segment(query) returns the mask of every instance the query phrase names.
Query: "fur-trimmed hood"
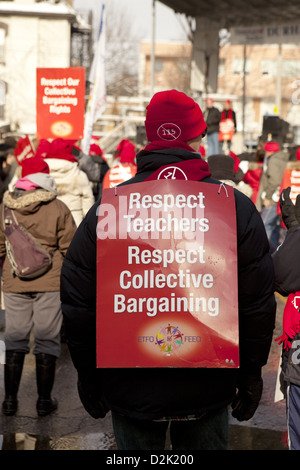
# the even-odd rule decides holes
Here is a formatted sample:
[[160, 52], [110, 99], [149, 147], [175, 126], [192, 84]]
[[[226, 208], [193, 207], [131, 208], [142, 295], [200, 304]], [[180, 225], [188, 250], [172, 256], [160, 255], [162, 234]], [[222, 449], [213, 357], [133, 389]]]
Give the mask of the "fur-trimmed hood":
[[24, 211], [33, 212], [38, 209], [41, 203], [46, 203], [51, 201], [56, 198], [56, 194], [42, 189], [35, 189], [37, 190], [24, 191], [19, 197], [16, 193], [7, 191], [4, 193], [3, 200], [3, 204], [10, 208], [19, 210]]
[[287, 163], [287, 167], [285, 167], [289, 170], [300, 170], [300, 161], [291, 161]]
[[[3, 292], [8, 293], [43, 292], [57, 292], [60, 288], [60, 276], [62, 261], [64, 257], [76, 230], [76, 226], [74, 220], [70, 211], [66, 205], [56, 197], [55, 193], [44, 190], [45, 189], [38, 189], [25, 191], [17, 189], [11, 192], [8, 191], [4, 193], [3, 202], [0, 206], [0, 256], [3, 260], [2, 270]], [[48, 252], [52, 254], [52, 266], [49, 271], [36, 279], [28, 281], [24, 281], [13, 275], [9, 259], [6, 255], [6, 247], [3, 220], [3, 203], [12, 209], [16, 217], [18, 223], [26, 229]]]
[[253, 170], [262, 169], [263, 167], [263, 162], [249, 162], [248, 169], [248, 170], [253, 171]]

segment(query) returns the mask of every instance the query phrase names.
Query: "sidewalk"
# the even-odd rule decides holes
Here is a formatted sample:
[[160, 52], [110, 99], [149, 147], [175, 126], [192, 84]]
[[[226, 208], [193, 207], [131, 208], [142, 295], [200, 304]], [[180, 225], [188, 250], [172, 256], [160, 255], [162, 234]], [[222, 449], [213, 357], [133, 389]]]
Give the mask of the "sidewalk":
[[[110, 414], [104, 420], [95, 420], [86, 413], [81, 404], [77, 395], [76, 378], [76, 372], [71, 361], [66, 345], [62, 344], [62, 356], [58, 359], [56, 379], [53, 394], [58, 400], [59, 406], [57, 411], [49, 416], [41, 418], [37, 416], [35, 406], [37, 398], [35, 376], [35, 362], [32, 354], [26, 356], [19, 394], [19, 411], [14, 417], [5, 417], [0, 412], [0, 449], [37, 450], [116, 450]], [[264, 389], [261, 403], [254, 417], [247, 422], [241, 423], [230, 417], [230, 450], [286, 450], [285, 401], [274, 403], [274, 395], [278, 365], [280, 356], [280, 347], [273, 341], [269, 361], [263, 372], [264, 384]], [[284, 304], [283, 299], [277, 295], [278, 309], [276, 327], [274, 338], [280, 335]], [[4, 393], [4, 366], [0, 363], [0, 399], [2, 404]], [[0, 340], [3, 339], [4, 313], [0, 310]]]

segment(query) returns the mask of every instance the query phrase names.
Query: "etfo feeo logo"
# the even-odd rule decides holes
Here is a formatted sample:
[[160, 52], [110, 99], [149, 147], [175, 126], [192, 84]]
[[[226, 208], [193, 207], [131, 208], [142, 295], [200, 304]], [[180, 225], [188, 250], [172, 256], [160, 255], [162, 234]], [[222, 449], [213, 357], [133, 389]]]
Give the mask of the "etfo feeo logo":
[[169, 324], [165, 326], [159, 326], [157, 332], [153, 334], [145, 334], [137, 337], [137, 342], [143, 344], [143, 347], [153, 354], [163, 355], [168, 357], [173, 356], [178, 356], [179, 350], [180, 348], [180, 354], [190, 354], [193, 349], [199, 346], [202, 341], [201, 335], [192, 335], [193, 331], [189, 331], [188, 334], [183, 334], [181, 329], [177, 326]]
[[173, 123], [164, 123], [158, 128], [157, 133], [160, 139], [168, 141], [172, 141], [177, 139], [179, 138], [181, 134], [181, 130], [179, 126]]
[[173, 353], [178, 351], [178, 349], [182, 346], [183, 342], [183, 335], [177, 327], [171, 326], [170, 323], [167, 327], [162, 327], [156, 335], [156, 341], [155, 343], [159, 348], [162, 353], [166, 353], [169, 357]]

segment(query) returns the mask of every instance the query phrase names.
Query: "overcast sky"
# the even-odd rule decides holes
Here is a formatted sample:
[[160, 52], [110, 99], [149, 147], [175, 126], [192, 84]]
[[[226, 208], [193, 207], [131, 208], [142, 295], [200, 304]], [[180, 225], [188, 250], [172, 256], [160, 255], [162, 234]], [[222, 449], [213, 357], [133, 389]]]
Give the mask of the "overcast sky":
[[[126, 12], [126, 16], [132, 19], [134, 30], [144, 39], [151, 39], [152, 31], [152, 0], [73, 0], [73, 7], [78, 10], [87, 10], [92, 9], [94, 12], [94, 18], [98, 19], [103, 2], [108, 8], [110, 3], [114, 3], [117, 7], [118, 10]], [[156, 6], [155, 36], [157, 41], [184, 40], [186, 36], [178, 18], [174, 11], [157, 1]]]

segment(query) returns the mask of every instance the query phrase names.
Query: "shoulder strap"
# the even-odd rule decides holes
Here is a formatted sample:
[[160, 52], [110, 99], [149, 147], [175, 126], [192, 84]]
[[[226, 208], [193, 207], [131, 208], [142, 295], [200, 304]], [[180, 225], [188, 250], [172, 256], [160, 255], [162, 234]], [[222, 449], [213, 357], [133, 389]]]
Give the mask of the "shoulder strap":
[[15, 215], [13, 211], [9, 208], [3, 204], [3, 222], [4, 230], [6, 226], [9, 225], [13, 224], [18, 225], [18, 223]]

